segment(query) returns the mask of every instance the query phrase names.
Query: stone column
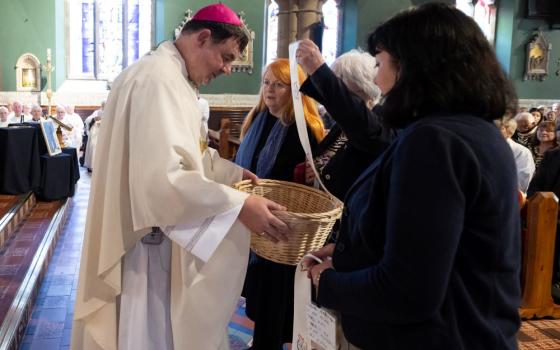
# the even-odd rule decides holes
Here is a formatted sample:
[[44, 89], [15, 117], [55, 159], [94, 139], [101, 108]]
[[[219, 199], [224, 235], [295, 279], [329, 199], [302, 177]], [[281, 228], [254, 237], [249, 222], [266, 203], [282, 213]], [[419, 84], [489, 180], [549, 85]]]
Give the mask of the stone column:
[[278, 5], [279, 9], [278, 17], [277, 50], [277, 58], [288, 58], [288, 46], [290, 42], [289, 30], [290, 22], [290, 6], [291, 0], [275, 0]]
[[325, 1], [326, 0], [299, 0], [299, 11], [297, 17], [297, 40], [306, 39], [310, 38], [310, 26], [316, 22], [320, 21], [322, 14], [322, 7]]
[[[297, 14], [300, 7], [299, 6], [299, 0], [290, 0], [290, 14], [289, 18], [290, 18], [288, 33], [289, 43], [291, 43], [297, 40], [297, 26], [298, 18]], [[285, 56], [282, 57], [288, 57], [288, 47], [286, 47]]]

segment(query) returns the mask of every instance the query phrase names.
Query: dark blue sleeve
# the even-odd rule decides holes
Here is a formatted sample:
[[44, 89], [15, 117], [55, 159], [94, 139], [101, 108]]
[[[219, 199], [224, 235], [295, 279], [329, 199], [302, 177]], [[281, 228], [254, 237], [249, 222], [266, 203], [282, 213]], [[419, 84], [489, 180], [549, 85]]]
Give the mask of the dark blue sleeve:
[[[326, 307], [362, 317], [366, 312], [373, 321], [399, 323], [420, 321], [430, 317], [439, 309], [444, 299], [462, 232], [466, 202], [464, 194], [465, 180], [477, 182], [480, 173], [477, 169], [474, 156], [462, 142], [447, 132], [431, 127], [422, 127], [404, 135], [395, 149], [392, 167], [384, 177], [388, 177], [390, 183], [387, 196], [386, 233], [367, 232], [367, 223], [362, 224], [361, 235], [376, 234], [385, 234], [386, 240], [383, 257], [377, 265], [351, 272], [325, 271], [321, 277], [319, 289], [319, 302]], [[366, 212], [363, 217], [372, 216]]]
[[395, 131], [382, 125], [380, 116], [376, 113], [369, 109], [361, 98], [349, 90], [342, 80], [337, 77], [325, 63], [316, 70], [302, 85], [300, 89], [301, 92], [313, 98], [324, 106], [331, 116], [340, 126], [346, 134], [348, 138], [348, 142], [358, 149], [365, 152], [377, 152], [380, 147], [384, 149], [394, 138], [396, 134]]

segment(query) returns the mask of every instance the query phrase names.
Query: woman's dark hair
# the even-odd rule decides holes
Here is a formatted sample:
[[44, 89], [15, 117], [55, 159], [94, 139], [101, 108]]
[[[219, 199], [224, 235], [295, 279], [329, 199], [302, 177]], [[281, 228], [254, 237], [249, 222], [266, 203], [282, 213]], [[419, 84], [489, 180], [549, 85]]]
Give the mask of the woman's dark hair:
[[232, 37], [236, 40], [239, 46], [239, 51], [240, 53], [244, 51], [249, 41], [249, 34], [245, 26], [237, 26], [229, 24], [210, 21], [189, 20], [183, 27], [181, 31], [181, 34], [193, 33], [205, 29], [209, 29], [211, 32], [211, 37], [214, 43], [221, 43]]
[[393, 127], [403, 127], [416, 120], [433, 113], [467, 113], [489, 120], [501, 118], [508, 109], [517, 110], [517, 99], [514, 89], [500, 65], [491, 46], [476, 23], [472, 19], [453, 7], [442, 3], [428, 3], [399, 13], [378, 27], [368, 38], [368, 51], [373, 55], [381, 50], [388, 52], [393, 58], [398, 69], [397, 80], [394, 86], [383, 99], [383, 117], [386, 124]]

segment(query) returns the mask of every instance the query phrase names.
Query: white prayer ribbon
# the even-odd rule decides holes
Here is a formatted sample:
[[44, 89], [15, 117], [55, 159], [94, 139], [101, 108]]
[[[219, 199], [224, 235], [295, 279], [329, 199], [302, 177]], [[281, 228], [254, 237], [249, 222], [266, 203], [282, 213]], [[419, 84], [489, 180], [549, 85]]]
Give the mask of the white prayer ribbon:
[[305, 152], [306, 158], [314, 172], [316, 181], [318, 182], [320, 186], [330, 197], [339, 201], [338, 199], [329, 192], [323, 183], [314, 163], [308, 135], [306, 123], [303, 110], [302, 97], [300, 91], [300, 85], [297, 66], [298, 66], [296, 58], [296, 52], [300, 42], [296, 41], [289, 45], [289, 57], [290, 73], [292, 98], [296, 124], [300, 141]]
[[332, 350], [341, 349], [337, 342], [336, 324], [337, 320], [333, 313], [326, 309], [319, 307], [312, 302], [311, 293], [312, 293], [311, 282], [307, 275], [307, 269], [304, 263], [307, 257], [319, 263], [323, 260], [311, 254], [307, 254], [302, 259], [296, 269], [294, 280], [294, 309], [293, 326], [292, 347], [295, 349], [315, 349]]

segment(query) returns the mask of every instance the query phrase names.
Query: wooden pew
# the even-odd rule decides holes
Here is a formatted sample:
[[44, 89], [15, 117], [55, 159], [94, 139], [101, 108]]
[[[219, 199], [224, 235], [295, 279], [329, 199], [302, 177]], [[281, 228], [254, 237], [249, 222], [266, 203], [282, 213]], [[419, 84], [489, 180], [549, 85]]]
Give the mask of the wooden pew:
[[221, 157], [227, 159], [232, 159], [236, 153], [240, 143], [240, 136], [241, 126], [250, 108], [246, 107], [234, 107], [230, 108], [222, 107], [212, 107], [210, 111], [209, 126], [209, 131], [210, 145], [218, 150]]
[[219, 131], [209, 129], [210, 146], [216, 148], [219, 154], [223, 158], [228, 159], [232, 159], [235, 155], [239, 146], [240, 142], [239, 137], [233, 136], [232, 133], [232, 124], [229, 118], [222, 118], [221, 121], [221, 126]]
[[241, 126], [246, 116], [251, 108], [247, 107], [210, 107], [210, 114], [208, 124], [210, 130], [220, 131], [221, 127], [221, 119], [229, 119], [230, 123], [230, 134], [235, 137], [239, 137], [240, 133]]
[[558, 200], [553, 192], [538, 192], [528, 199], [526, 205], [526, 232], [523, 250], [522, 281], [522, 302], [519, 310], [521, 318], [525, 319], [549, 317], [560, 318], [560, 306], [554, 303], [551, 293], [551, 289], [556, 231], [558, 212]]

